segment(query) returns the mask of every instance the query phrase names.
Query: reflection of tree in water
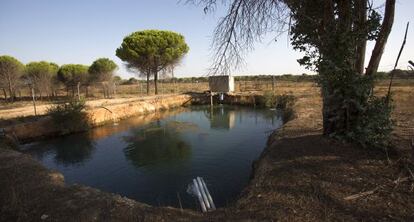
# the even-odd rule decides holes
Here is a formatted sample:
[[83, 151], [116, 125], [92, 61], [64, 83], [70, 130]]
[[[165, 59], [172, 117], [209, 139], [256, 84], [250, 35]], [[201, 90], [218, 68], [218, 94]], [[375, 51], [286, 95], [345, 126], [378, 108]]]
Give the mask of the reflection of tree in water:
[[59, 163], [68, 164], [66, 165], [72, 164], [76, 164], [81, 163], [91, 158], [92, 152], [94, 151], [95, 145], [94, 141], [91, 139], [87, 133], [75, 135], [58, 141], [55, 146], [56, 147], [56, 153], [55, 160]]
[[59, 138], [55, 140], [51, 141], [47, 141], [41, 142], [31, 145], [26, 152], [37, 157], [37, 158], [42, 159], [47, 156], [52, 152], [55, 154], [54, 159], [58, 164], [68, 165], [81, 163], [91, 158], [91, 156], [95, 148], [95, 144], [88, 134], [76, 134], [65, 137]]
[[124, 151], [127, 158], [135, 165], [139, 167], [146, 165], [170, 162], [187, 159], [191, 156], [191, 146], [180, 137], [180, 132], [183, 128], [182, 124], [177, 128], [178, 122], [168, 123], [163, 125], [158, 121], [155, 123], [151, 123], [148, 127], [144, 128], [135, 129], [131, 131], [131, 135], [123, 138], [128, 144]]

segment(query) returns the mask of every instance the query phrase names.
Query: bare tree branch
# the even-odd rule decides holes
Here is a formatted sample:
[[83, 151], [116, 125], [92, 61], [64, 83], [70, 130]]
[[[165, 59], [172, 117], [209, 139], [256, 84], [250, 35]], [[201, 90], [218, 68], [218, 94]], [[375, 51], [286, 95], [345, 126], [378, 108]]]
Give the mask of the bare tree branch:
[[209, 75], [222, 75], [229, 74], [231, 70], [240, 68], [244, 63], [244, 58], [245, 54], [254, 48], [254, 43], [261, 40], [265, 34], [272, 33], [277, 36], [286, 31], [288, 27], [290, 16], [290, 12], [282, 0], [257, 0], [253, 1], [247, 0], [188, 0], [185, 2], [199, 5], [204, 4], [204, 13], [213, 12], [219, 2], [225, 5], [229, 2], [229, 8], [225, 16], [219, 20], [219, 22], [214, 31], [213, 38], [214, 39], [211, 47], [214, 54], [212, 56], [212, 65], [209, 71]]

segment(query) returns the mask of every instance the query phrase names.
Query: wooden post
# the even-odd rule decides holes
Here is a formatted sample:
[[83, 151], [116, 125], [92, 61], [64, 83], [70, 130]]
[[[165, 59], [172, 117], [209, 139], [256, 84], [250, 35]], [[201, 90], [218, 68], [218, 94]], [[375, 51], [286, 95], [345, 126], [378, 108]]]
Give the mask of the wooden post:
[[272, 91], [275, 91], [275, 76], [272, 75]]
[[36, 104], [35, 100], [34, 87], [32, 86], [31, 88], [32, 98], [34, 109], [35, 116], [37, 116]]
[[214, 93], [210, 92], [210, 102], [211, 108], [213, 105], [213, 94]]

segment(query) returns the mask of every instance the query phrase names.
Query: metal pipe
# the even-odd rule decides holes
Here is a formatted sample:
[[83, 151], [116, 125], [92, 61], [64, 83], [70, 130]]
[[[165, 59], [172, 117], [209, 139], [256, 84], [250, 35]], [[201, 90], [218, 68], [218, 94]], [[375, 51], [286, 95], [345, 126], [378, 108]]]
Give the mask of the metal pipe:
[[204, 201], [207, 208], [208, 209], [212, 208], [211, 207], [206, 194], [203, 188], [203, 187], [200, 177], [197, 177], [198, 186], [199, 186], [201, 193], [202, 196]]
[[203, 178], [201, 178], [201, 181], [203, 185], [204, 190], [205, 188], [205, 192], [206, 194], [208, 199], [211, 206], [211, 209], [215, 210], [216, 208], [212, 198], [206, 185], [206, 183], [205, 183]]
[[206, 212], [207, 210], [202, 197], [200, 191], [199, 187], [197, 183], [196, 179], [193, 179], [193, 181], [195, 192], [197, 196], [200, 203], [200, 204], [202, 211], [202, 212]]

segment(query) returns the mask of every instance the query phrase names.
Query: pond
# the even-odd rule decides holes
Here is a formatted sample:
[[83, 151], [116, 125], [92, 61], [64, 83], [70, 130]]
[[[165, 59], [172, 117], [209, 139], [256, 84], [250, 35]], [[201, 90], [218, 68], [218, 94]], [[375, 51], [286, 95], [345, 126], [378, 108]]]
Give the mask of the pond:
[[146, 203], [156, 206], [170, 206], [188, 208], [198, 209], [197, 200], [186, 191], [193, 178], [198, 176], [203, 177], [217, 207], [223, 207], [235, 200], [242, 190], [247, 184], [252, 171], [252, 164], [259, 156], [265, 147], [267, 139], [271, 131], [282, 125], [282, 120], [274, 110], [222, 105], [217, 105], [212, 109], [208, 106], [194, 106], [129, 118], [118, 123], [95, 128], [85, 133], [75, 134], [24, 145], [23, 150], [36, 158], [48, 168], [60, 171], [64, 175], [66, 184], [83, 184], [109, 192], [116, 193]]

